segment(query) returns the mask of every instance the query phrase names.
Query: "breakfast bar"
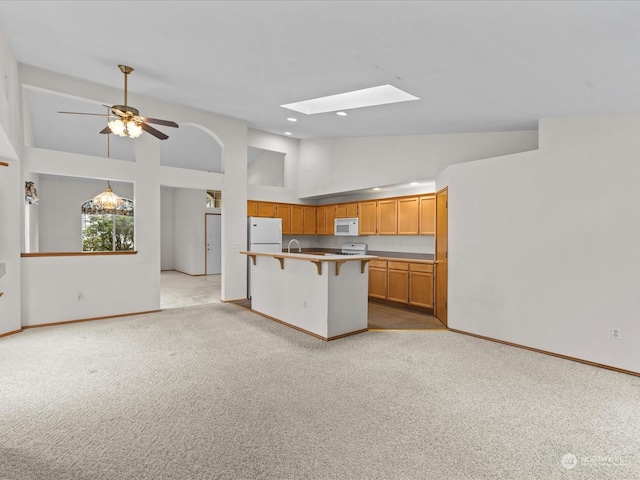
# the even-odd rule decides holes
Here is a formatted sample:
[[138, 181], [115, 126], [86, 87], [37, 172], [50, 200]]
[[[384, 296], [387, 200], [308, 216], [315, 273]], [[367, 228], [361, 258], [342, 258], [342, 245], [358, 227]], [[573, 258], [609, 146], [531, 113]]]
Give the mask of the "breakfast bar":
[[378, 257], [369, 255], [347, 256], [326, 254], [284, 253], [272, 253], [247, 251], [241, 253], [246, 255], [251, 259], [250, 263], [252, 282], [251, 309], [272, 319], [324, 340], [329, 340], [366, 331], [368, 322], [368, 262]]

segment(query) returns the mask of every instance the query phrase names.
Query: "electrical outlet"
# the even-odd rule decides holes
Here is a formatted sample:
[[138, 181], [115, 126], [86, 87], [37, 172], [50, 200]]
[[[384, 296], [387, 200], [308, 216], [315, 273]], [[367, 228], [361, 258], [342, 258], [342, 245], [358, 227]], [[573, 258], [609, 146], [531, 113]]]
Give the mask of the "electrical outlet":
[[611, 329], [611, 338], [614, 339], [620, 339], [621, 337], [621, 332], [620, 328], [617, 328], [615, 327]]
[[303, 303], [303, 308], [306, 309], [307, 309], [307, 300], [304, 300]]
[[82, 291], [80, 290], [78, 290], [77, 295], [77, 300], [79, 301], [83, 300], [84, 296]]

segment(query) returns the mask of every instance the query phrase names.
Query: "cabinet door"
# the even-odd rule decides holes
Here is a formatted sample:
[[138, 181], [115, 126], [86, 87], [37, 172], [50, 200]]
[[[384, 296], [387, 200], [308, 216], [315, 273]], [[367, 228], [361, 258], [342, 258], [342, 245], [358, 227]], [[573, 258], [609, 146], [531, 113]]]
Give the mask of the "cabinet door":
[[416, 306], [429, 308], [433, 308], [434, 304], [434, 277], [432, 273], [410, 270], [410, 287], [409, 304]]
[[335, 209], [335, 205], [328, 205], [324, 207], [325, 223], [325, 227], [326, 235], [334, 236], [334, 229]]
[[294, 235], [304, 234], [304, 207], [301, 205], [291, 205], [291, 234]]
[[260, 202], [258, 204], [258, 216], [261, 217], [276, 218], [276, 206], [274, 203]]
[[378, 235], [397, 235], [397, 199], [392, 199], [390, 200], [381, 200], [377, 202], [378, 230]]
[[316, 231], [316, 206], [304, 206], [303, 209], [303, 220], [304, 218], [303, 233], [306, 235], [315, 235]]
[[387, 268], [369, 267], [369, 296], [375, 298], [386, 300], [387, 298]]
[[372, 201], [370, 202], [361, 202], [358, 204], [359, 208], [359, 235], [377, 235], [377, 202]]
[[258, 216], [258, 202], [249, 200], [248, 202], [247, 200], [247, 216]]
[[339, 204], [335, 206], [335, 218], [347, 218], [347, 205], [345, 204]]
[[420, 197], [420, 235], [435, 235], [435, 198], [434, 194], [429, 196], [424, 196]]
[[291, 205], [285, 204], [278, 204], [276, 207], [276, 217], [281, 218], [282, 222], [282, 233], [285, 235], [291, 234]]
[[346, 217], [349, 218], [356, 218], [358, 215], [358, 205], [357, 203], [354, 203], [350, 204], [346, 204]]
[[326, 213], [325, 207], [319, 206], [316, 210], [316, 235], [327, 235], [326, 229], [326, 225], [325, 218], [326, 218], [325, 211]]
[[389, 262], [388, 275], [388, 300], [407, 304], [409, 301], [409, 278], [408, 263], [406, 269], [397, 269], [393, 268], [392, 263], [401, 263], [399, 262]]
[[397, 226], [397, 235], [419, 235], [419, 197], [410, 197], [408, 198], [401, 198], [397, 200], [398, 217]]

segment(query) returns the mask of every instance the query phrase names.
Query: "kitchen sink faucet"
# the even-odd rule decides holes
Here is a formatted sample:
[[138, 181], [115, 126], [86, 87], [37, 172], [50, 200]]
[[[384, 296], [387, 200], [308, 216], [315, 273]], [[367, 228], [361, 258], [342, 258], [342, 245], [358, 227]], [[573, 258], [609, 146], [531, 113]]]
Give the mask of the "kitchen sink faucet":
[[291, 245], [294, 241], [298, 246], [298, 251], [300, 254], [301, 250], [301, 249], [299, 241], [296, 239], [291, 239], [288, 244], [288, 253], [291, 253]]

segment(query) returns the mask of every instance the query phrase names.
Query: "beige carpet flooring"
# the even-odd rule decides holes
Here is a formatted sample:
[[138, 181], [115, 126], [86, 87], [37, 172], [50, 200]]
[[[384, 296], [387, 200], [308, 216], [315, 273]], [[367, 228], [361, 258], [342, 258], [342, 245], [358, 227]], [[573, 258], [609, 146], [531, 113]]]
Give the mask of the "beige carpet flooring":
[[451, 332], [368, 332], [327, 343], [231, 304], [213, 303], [143, 315], [33, 329], [0, 339], [0, 478], [5, 480], [288, 479], [388, 480], [537, 479], [623, 480], [640, 478], [640, 378], [600, 369]]

